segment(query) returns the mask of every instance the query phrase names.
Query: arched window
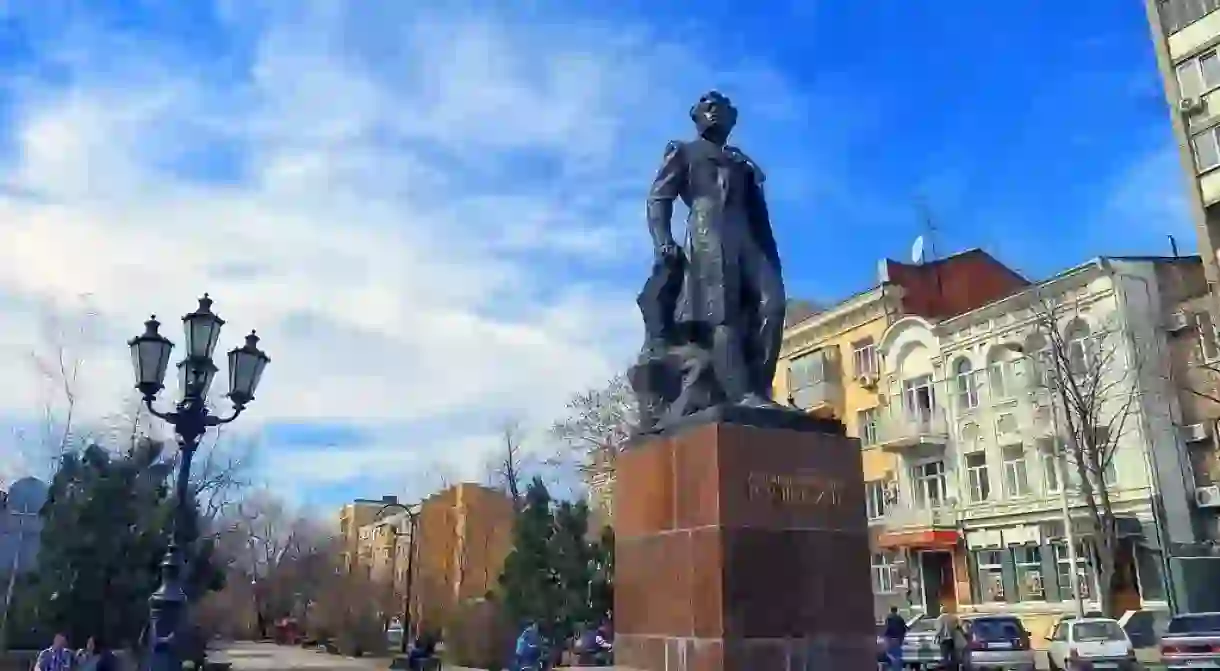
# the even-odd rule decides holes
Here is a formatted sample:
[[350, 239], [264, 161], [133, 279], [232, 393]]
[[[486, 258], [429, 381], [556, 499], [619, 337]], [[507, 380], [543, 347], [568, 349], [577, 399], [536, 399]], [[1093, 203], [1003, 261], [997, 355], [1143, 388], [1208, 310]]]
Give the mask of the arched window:
[[1019, 355], [1010, 345], [1001, 345], [992, 348], [988, 354], [988, 361], [987, 374], [990, 399], [994, 401], [1008, 398], [1015, 394], [1021, 386], [1020, 374], [1015, 365]]
[[1076, 318], [1069, 323], [1064, 333], [1064, 340], [1069, 370], [1074, 375], [1081, 375], [1085, 374], [1094, 361], [1094, 340], [1091, 336], [1089, 326], [1084, 320]]
[[977, 407], [979, 403], [977, 386], [975, 380], [976, 376], [968, 359], [961, 357], [954, 363], [954, 376], [959, 410], [969, 410]]
[[1031, 387], [1040, 387], [1048, 384], [1053, 379], [1052, 374], [1054, 363], [1047, 340], [1043, 334], [1036, 332], [1028, 336], [1023, 345], [1024, 355], [1021, 373], [1024, 378], [1024, 384]]

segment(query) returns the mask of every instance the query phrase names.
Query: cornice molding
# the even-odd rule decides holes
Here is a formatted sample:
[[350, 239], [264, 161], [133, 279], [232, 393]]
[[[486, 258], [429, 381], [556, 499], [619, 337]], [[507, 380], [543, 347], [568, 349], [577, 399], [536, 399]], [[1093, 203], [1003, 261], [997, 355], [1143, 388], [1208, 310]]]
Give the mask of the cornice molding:
[[869, 291], [856, 296], [821, 313], [814, 315], [785, 331], [780, 358], [790, 358], [818, 346], [835, 337], [851, 331], [890, 314], [899, 308], [901, 292], [897, 286], [881, 285]]

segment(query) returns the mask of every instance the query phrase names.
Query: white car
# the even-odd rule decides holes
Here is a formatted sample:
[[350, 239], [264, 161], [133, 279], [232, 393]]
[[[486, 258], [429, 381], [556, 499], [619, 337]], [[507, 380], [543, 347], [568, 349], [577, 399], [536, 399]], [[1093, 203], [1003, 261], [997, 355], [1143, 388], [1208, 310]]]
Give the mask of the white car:
[[1080, 669], [1103, 671], [1137, 671], [1140, 667], [1136, 659], [1133, 645], [1117, 620], [1106, 618], [1063, 619], [1057, 623], [1049, 638], [1048, 658], [1052, 671], [1073, 671]]

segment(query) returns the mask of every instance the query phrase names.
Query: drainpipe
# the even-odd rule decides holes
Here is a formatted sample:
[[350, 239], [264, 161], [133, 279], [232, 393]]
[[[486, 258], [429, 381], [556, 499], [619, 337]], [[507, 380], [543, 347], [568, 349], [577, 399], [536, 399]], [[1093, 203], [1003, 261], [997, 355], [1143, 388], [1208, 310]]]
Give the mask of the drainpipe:
[[[1165, 538], [1163, 494], [1161, 490], [1159, 465], [1151, 443], [1151, 428], [1143, 402], [1142, 371], [1137, 371], [1137, 382], [1141, 387], [1138, 400], [1139, 404], [1140, 429], [1142, 433], [1141, 448], [1146, 473], [1150, 476], [1151, 494], [1150, 500], [1157, 543], [1160, 548], [1160, 555], [1170, 613], [1177, 614], [1177, 598], [1169, 545]], [[1148, 279], [1142, 276], [1123, 273], [1115, 269], [1108, 258], [1098, 257], [1096, 266], [1110, 277], [1116, 298], [1124, 337], [1131, 352], [1136, 352], [1136, 339], [1127, 314], [1127, 302], [1120, 278], [1128, 278], [1143, 283], [1149, 309], [1153, 308], [1153, 297]], [[1159, 334], [1154, 327], [1152, 340], [1155, 344], [1157, 361], [1161, 359]]]

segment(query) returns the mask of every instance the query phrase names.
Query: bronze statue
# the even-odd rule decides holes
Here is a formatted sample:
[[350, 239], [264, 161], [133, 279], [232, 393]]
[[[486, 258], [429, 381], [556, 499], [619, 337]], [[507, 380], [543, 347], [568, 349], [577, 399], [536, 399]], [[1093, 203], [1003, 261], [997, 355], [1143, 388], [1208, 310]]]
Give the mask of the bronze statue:
[[[692, 142], [670, 141], [648, 197], [647, 216], [655, 253], [652, 275], [638, 298], [646, 329], [646, 343], [630, 376], [640, 407], [642, 432], [660, 430], [679, 419], [711, 407], [725, 405], [791, 411], [770, 398], [782, 338], [785, 298], [780, 262], [763, 191], [764, 172], [738, 148], [725, 144], [737, 121], [737, 111], [726, 96], [712, 90], [689, 111], [700, 136]], [[671, 235], [674, 201], [680, 197], [689, 210], [686, 246], [680, 247]]]

